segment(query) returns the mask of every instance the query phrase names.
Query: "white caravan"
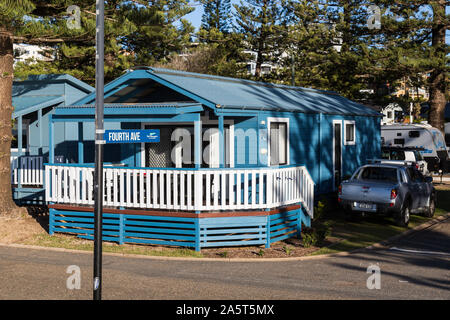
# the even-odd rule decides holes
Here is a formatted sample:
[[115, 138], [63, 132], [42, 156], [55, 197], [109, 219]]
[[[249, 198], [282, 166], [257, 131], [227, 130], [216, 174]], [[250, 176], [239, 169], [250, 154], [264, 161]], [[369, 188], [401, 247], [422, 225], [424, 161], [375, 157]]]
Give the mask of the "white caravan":
[[427, 161], [429, 171], [437, 171], [441, 168], [445, 173], [447, 170], [447, 164], [449, 157], [444, 137], [439, 130], [427, 124], [393, 124], [389, 125], [381, 125], [381, 137], [383, 146], [412, 147], [425, 149], [421, 152], [425, 161]]

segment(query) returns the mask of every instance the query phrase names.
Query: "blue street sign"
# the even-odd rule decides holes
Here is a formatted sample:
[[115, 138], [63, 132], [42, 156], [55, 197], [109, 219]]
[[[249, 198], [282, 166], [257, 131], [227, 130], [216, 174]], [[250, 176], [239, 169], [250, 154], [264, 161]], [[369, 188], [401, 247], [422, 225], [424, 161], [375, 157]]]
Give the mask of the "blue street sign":
[[140, 130], [130, 129], [132, 130], [105, 130], [104, 139], [106, 143], [155, 143], [160, 142], [160, 130], [156, 129], [152, 129]]

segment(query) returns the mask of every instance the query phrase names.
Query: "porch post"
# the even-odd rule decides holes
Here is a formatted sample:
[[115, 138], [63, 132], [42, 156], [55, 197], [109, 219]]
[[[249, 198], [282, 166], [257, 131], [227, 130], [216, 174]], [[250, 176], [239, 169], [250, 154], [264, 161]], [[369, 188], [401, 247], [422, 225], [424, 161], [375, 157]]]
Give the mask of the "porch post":
[[224, 168], [226, 163], [225, 154], [225, 143], [224, 124], [224, 117], [223, 115], [219, 115], [218, 119], [219, 139], [219, 166], [220, 168]]
[[49, 120], [49, 163], [54, 163], [54, 136], [53, 138], [54, 132], [54, 126], [53, 117], [54, 116], [50, 115]]
[[200, 120], [196, 120], [198, 121], [194, 121], [194, 160], [195, 168], [199, 168], [201, 167], [202, 159], [202, 125]]
[[23, 132], [23, 120], [22, 116], [19, 116], [18, 119], [17, 127], [18, 135], [18, 155], [21, 156], [22, 154], [23, 141], [22, 136]]
[[79, 164], [84, 163], [84, 151], [83, 132], [83, 122], [78, 122], [78, 162]]
[[38, 117], [39, 135], [39, 149], [38, 153], [39, 155], [43, 155], [43, 135], [42, 118], [42, 109], [39, 109], [38, 112]]
[[17, 174], [18, 188], [20, 190], [22, 186], [21, 182], [22, 180], [22, 158], [21, 160], [22, 152], [22, 146], [23, 142], [22, 140], [23, 120], [22, 116], [19, 116], [18, 119], [17, 127], [18, 137], [18, 156], [17, 160], [18, 166]]

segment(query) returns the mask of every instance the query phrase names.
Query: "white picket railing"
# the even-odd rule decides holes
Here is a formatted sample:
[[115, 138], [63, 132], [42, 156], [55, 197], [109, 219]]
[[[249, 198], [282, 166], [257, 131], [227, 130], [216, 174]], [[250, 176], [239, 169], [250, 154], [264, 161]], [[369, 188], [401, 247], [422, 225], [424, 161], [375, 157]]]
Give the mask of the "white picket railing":
[[43, 186], [44, 169], [43, 162], [44, 164], [43, 156], [11, 156], [11, 183], [15, 185], [19, 185], [19, 181], [22, 186]]
[[[296, 203], [302, 203], [309, 215], [313, 216], [314, 190], [314, 183], [305, 167], [242, 169], [201, 169], [197, 170], [175, 169], [151, 169], [104, 168], [104, 205], [114, 207], [150, 209], [164, 209], [198, 211], [264, 209], [273, 208]], [[94, 205], [93, 182], [94, 168], [68, 165], [45, 165], [46, 200], [53, 203]]]

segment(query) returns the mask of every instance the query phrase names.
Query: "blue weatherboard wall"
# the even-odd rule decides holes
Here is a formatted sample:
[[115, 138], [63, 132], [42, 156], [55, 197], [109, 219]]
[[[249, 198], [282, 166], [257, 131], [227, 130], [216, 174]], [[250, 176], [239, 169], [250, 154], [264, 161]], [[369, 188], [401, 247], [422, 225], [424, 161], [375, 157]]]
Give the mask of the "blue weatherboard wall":
[[[260, 151], [268, 148], [267, 117], [289, 119], [290, 149], [290, 165], [305, 165], [311, 174], [316, 186], [316, 193], [323, 193], [333, 191], [333, 120], [354, 120], [356, 125], [356, 143], [352, 145], [342, 145], [342, 176], [348, 176], [359, 166], [365, 163], [367, 159], [380, 157], [380, 114], [364, 106], [340, 96], [334, 92], [264, 83], [239, 79], [228, 78], [155, 68], [143, 68], [125, 74], [105, 86], [105, 103], [109, 104], [105, 109], [105, 126], [109, 123], [115, 127], [105, 129], [141, 129], [141, 123], [152, 122], [156, 128], [158, 123], [174, 124], [181, 122], [192, 126], [193, 122], [207, 114], [213, 119], [234, 120], [235, 141], [234, 159], [235, 167], [253, 168], [267, 166], [267, 155]], [[89, 123], [93, 127], [95, 94], [90, 94], [68, 107], [58, 108], [57, 113], [60, 123], [77, 122]], [[109, 159], [109, 162], [119, 162], [138, 168], [141, 164], [141, 149], [139, 144], [128, 144], [119, 146], [105, 154], [120, 155], [120, 159]], [[84, 137], [84, 162], [93, 162], [93, 137]], [[58, 144], [68, 143], [68, 132]], [[69, 155], [75, 151], [60, 149]], [[70, 140], [76, 143], [76, 134]], [[344, 126], [342, 126], [342, 139], [344, 136]]]
[[[30, 76], [24, 80], [15, 80], [13, 84], [12, 99], [12, 103], [14, 108], [13, 119], [18, 119], [19, 115], [26, 119], [30, 119], [28, 148], [27, 155], [44, 155], [48, 156], [49, 142], [49, 118], [55, 107], [68, 105], [94, 91], [94, 88], [71, 76], [67, 75], [42, 75]], [[64, 129], [65, 125], [63, 124], [57, 127], [55, 136], [57, 142], [64, 144], [65, 140], [70, 140], [70, 135], [64, 137], [68, 131]], [[42, 117], [40, 122], [37, 113], [40, 109], [42, 113]], [[64, 151], [72, 149], [70, 146], [62, 146]], [[23, 148], [27, 148], [27, 141], [23, 141]]]
[[[55, 108], [62, 106], [68, 105], [94, 91], [94, 88], [69, 75], [31, 75], [26, 80], [14, 79], [12, 91], [12, 104], [14, 108], [12, 117], [18, 129], [21, 120], [23, 124], [23, 128], [28, 132], [28, 139], [23, 140], [17, 139], [18, 149], [10, 151], [12, 156], [43, 156], [43, 163], [48, 161], [50, 142], [49, 129], [50, 121]], [[71, 138], [73, 134], [72, 125], [68, 123], [62, 123], [55, 126], [55, 132], [53, 137], [56, 142], [56, 147], [58, 154], [62, 154], [73, 161], [76, 159], [76, 144], [72, 143]], [[42, 186], [35, 186], [31, 189], [30, 186], [22, 186], [19, 179], [19, 184], [13, 188], [13, 199], [18, 202], [32, 204], [45, 204], [44, 190]], [[20, 141], [22, 145], [20, 149]]]
[[[243, 139], [243, 136], [235, 137], [235, 144], [236, 152], [235, 159], [236, 167], [252, 167], [248, 160], [257, 157], [259, 149], [268, 147], [267, 135], [267, 118], [289, 118], [290, 165], [306, 165], [316, 184], [316, 193], [325, 193], [333, 190], [333, 120], [355, 120], [356, 140], [354, 145], [344, 145], [344, 126], [342, 121], [342, 160], [343, 166], [342, 177], [350, 175], [360, 166], [366, 163], [367, 159], [378, 158], [381, 152], [380, 119], [375, 117], [327, 115], [281, 112], [259, 112], [258, 117], [248, 118], [235, 124], [235, 129], [259, 128], [258, 145], [250, 143], [251, 138], [245, 136], [245, 144], [239, 143], [238, 139]], [[259, 167], [267, 163], [267, 154], [259, 154]], [[238, 157], [247, 161], [242, 165], [238, 163]], [[258, 126], [258, 119], [266, 124]]]

